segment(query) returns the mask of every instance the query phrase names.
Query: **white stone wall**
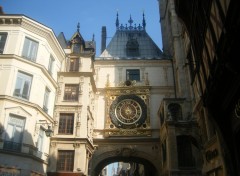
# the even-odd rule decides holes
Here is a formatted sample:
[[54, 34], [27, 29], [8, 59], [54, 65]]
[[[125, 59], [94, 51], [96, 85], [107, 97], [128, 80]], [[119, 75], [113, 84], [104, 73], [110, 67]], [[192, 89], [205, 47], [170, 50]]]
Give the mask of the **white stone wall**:
[[[0, 57], [0, 123], [2, 126], [4, 131], [0, 136], [0, 147], [3, 148], [3, 142], [7, 134], [7, 128], [10, 116], [15, 116], [24, 119], [23, 133], [22, 138], [22, 143], [20, 155], [12, 154], [0, 154], [0, 158], [5, 159], [0, 161], [1, 165], [3, 164], [7, 167], [16, 167], [24, 170], [22, 174], [25, 175], [30, 175], [31, 171], [42, 173], [46, 173], [46, 169], [47, 165], [50, 142], [50, 138], [44, 136], [43, 139], [42, 153], [37, 150], [37, 144], [40, 128], [47, 129], [48, 125], [45, 123], [53, 124], [53, 111], [57, 85], [57, 72], [60, 70], [62, 61], [65, 59], [65, 55], [58, 42], [52, 30], [43, 25], [24, 16], [4, 16], [4, 18], [11, 18], [14, 20], [19, 19], [20, 23], [18, 24], [7, 24], [1, 25], [0, 32], [7, 32], [7, 37], [3, 53]], [[18, 71], [20, 71], [31, 75], [32, 79], [29, 100], [14, 96], [14, 92], [17, 78]], [[22, 53], [25, 36], [39, 42], [36, 62], [34, 62], [27, 60], [22, 57]], [[48, 101], [48, 113], [44, 112], [43, 107], [44, 96], [46, 87], [50, 90], [50, 95]], [[54, 59], [52, 74], [49, 74], [48, 69], [50, 55], [52, 55]], [[36, 161], [32, 155], [37, 158], [41, 158], [44, 162], [38, 159]], [[44, 119], [43, 123], [39, 122]]]
[[[148, 78], [150, 89], [150, 93], [149, 102], [151, 129], [159, 129], [159, 118], [157, 114], [160, 104], [163, 98], [168, 97], [174, 97], [174, 82], [171, 61], [169, 60], [135, 60], [97, 60], [96, 58], [95, 65], [95, 71], [96, 73], [95, 77], [97, 89], [97, 93], [95, 111], [95, 122], [94, 120], [95, 129], [99, 130], [104, 129], [104, 125], [106, 120], [106, 104], [106, 95], [105, 88], [107, 83], [109, 83], [109, 87], [119, 87], [122, 82], [126, 81], [126, 69], [140, 69], [140, 82], [136, 82], [136, 88], [139, 86], [145, 86], [145, 80]], [[152, 135], [154, 136], [159, 135], [158, 131]], [[101, 138], [101, 136], [96, 136]]]

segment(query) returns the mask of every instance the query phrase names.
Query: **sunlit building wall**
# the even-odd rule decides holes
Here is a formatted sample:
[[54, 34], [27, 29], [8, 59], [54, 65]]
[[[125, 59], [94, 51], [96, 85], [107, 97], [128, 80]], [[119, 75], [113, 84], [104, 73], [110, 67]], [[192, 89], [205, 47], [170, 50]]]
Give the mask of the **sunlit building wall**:
[[6, 174], [11, 173], [18, 175], [32, 175], [30, 174], [43, 175], [46, 171], [48, 162], [50, 138], [46, 136], [45, 131], [49, 129], [51, 133], [53, 121], [53, 109], [55, 100], [57, 85], [57, 72], [60, 71], [61, 64], [65, 57], [65, 53], [59, 44], [51, 28], [49, 28], [25, 16], [19, 15], [1, 15], [0, 19], [0, 97], [0, 158], [1, 172]]

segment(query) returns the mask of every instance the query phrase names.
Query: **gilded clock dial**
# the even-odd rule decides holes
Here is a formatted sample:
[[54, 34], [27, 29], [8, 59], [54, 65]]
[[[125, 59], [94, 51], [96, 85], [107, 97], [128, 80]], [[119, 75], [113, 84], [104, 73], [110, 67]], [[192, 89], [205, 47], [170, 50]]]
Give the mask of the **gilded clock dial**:
[[109, 109], [109, 115], [111, 119], [112, 124], [113, 124], [118, 128], [135, 128], [139, 127], [145, 122], [147, 115], [147, 108], [145, 103], [143, 99], [138, 96], [134, 95], [130, 94], [132, 95], [122, 95], [116, 98], [112, 103]]
[[116, 116], [118, 120], [124, 124], [131, 124], [136, 123], [141, 116], [142, 114], [142, 110], [140, 105], [137, 101], [130, 99], [125, 99], [121, 101], [117, 104], [115, 111]]

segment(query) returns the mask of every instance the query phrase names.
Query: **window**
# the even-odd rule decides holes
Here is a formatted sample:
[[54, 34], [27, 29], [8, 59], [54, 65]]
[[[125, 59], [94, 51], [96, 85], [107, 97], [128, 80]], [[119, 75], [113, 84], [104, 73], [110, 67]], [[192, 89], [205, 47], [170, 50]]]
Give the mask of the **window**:
[[177, 103], [171, 103], [168, 105], [168, 109], [169, 115], [171, 120], [183, 120], [182, 117], [182, 110], [181, 106]]
[[39, 133], [37, 144], [38, 151], [42, 152], [43, 150], [43, 145], [45, 132], [44, 131], [42, 128], [40, 128]]
[[48, 70], [49, 74], [51, 74], [52, 76], [53, 70], [53, 64], [55, 60], [51, 54], [49, 61]]
[[166, 140], [164, 140], [164, 142], [162, 144], [162, 159], [163, 163], [165, 163], [167, 159], [167, 151], [166, 144]]
[[69, 101], [78, 101], [78, 95], [79, 85], [71, 84], [67, 84], [65, 85], [64, 96], [64, 100]]
[[23, 134], [24, 127], [25, 121], [25, 119], [17, 116], [11, 115], [9, 116], [8, 125], [6, 131], [4, 145], [4, 149], [8, 150], [21, 151], [21, 145]]
[[48, 111], [48, 105], [49, 99], [50, 91], [47, 87], [45, 90], [44, 96], [43, 109], [47, 114]]
[[3, 54], [4, 49], [6, 41], [7, 35], [7, 33], [2, 33], [1, 31], [0, 36], [0, 54]]
[[140, 70], [138, 69], [127, 69], [126, 72], [126, 80], [133, 80], [140, 81]]
[[192, 144], [189, 136], [184, 136], [184, 135], [182, 136], [177, 136], [177, 147], [178, 157], [178, 161], [179, 167], [194, 167], [195, 165], [194, 159], [192, 153]]
[[74, 151], [70, 150], [60, 150], [58, 151], [57, 166], [57, 170], [60, 171], [73, 171], [74, 161]]
[[79, 58], [71, 58], [70, 60], [69, 67], [69, 71], [79, 71]]
[[127, 56], [132, 57], [138, 57], [139, 55], [139, 45], [137, 40], [132, 38], [131, 36], [126, 45], [126, 52]]
[[61, 134], [73, 134], [74, 118], [74, 114], [70, 114], [64, 113], [65, 114], [60, 114], [59, 124], [59, 128], [58, 133]]
[[32, 76], [29, 75], [21, 72], [18, 72], [17, 77], [17, 79], [14, 92], [14, 96], [26, 99], [29, 99], [30, 89], [32, 80]]
[[73, 53], [78, 54], [80, 53], [80, 43], [74, 43], [72, 46]]
[[24, 45], [23, 49], [22, 56], [28, 60], [33, 61], [35, 62], [36, 60], [38, 48], [38, 42], [35, 41], [28, 38], [25, 38]]

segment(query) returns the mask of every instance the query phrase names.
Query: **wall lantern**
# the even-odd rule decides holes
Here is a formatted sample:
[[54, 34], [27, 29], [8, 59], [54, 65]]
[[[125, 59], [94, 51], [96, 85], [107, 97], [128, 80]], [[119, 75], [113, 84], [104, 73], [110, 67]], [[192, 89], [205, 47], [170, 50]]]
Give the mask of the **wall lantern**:
[[49, 123], [45, 120], [39, 120], [39, 122], [35, 124], [49, 125], [48, 126], [48, 127], [45, 131], [45, 135], [48, 137], [52, 137], [53, 133], [53, 131], [50, 125], [52, 123]]
[[48, 129], [45, 130], [45, 133], [47, 137], [52, 137], [53, 133], [53, 129], [52, 131], [51, 126], [48, 126]]

